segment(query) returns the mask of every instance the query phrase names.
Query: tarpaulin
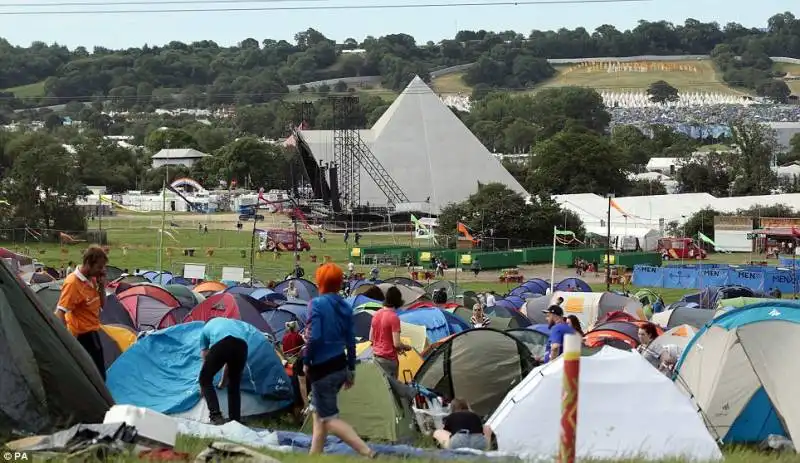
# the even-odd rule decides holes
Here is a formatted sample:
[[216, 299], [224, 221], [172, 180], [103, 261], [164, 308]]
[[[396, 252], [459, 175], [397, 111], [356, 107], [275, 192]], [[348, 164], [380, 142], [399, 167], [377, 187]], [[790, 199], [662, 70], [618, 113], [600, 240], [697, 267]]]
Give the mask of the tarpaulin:
[[756, 291], [769, 291], [775, 288], [779, 289], [782, 293], [795, 293], [795, 286], [800, 291], [800, 283], [796, 283], [800, 277], [800, 269], [795, 270], [771, 267], [757, 267], [753, 266], [743, 267], [692, 268], [686, 267], [656, 267], [640, 265], [634, 267], [632, 285], [639, 287], [655, 287], [675, 289], [697, 289], [714, 286], [741, 285]]

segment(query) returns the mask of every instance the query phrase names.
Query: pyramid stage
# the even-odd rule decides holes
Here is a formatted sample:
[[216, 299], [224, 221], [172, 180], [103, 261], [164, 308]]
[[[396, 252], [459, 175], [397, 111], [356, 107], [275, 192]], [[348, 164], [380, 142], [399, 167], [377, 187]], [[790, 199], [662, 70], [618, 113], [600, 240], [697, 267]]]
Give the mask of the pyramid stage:
[[[491, 153], [441, 100], [422, 79], [416, 76], [375, 124], [369, 129], [362, 129], [355, 132], [377, 161], [401, 190], [407, 201], [399, 204], [391, 201], [362, 165], [360, 177], [360, 203], [371, 210], [385, 208], [392, 202], [396, 212], [436, 215], [448, 204], [462, 202], [477, 191], [478, 183], [500, 183], [526, 196], [524, 189]], [[307, 169], [319, 160], [329, 164], [333, 163], [336, 151], [333, 130], [306, 130], [298, 129], [291, 142], [306, 160]]]

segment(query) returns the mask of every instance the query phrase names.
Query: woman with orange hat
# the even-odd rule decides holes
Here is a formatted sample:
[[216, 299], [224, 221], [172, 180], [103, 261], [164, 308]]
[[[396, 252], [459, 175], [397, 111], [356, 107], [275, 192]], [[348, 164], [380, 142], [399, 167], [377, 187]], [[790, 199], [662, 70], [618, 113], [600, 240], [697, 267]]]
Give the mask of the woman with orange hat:
[[374, 457], [374, 453], [358, 435], [352, 427], [340, 418], [337, 400], [338, 393], [342, 388], [349, 389], [355, 383], [355, 370], [356, 362], [354, 324], [352, 307], [337, 293], [342, 286], [344, 274], [336, 264], [328, 263], [318, 267], [315, 275], [320, 295], [312, 300], [310, 306], [310, 317], [304, 362], [304, 371], [311, 383], [311, 407], [313, 414], [313, 428], [310, 454], [322, 453], [328, 433], [335, 435], [363, 456]]

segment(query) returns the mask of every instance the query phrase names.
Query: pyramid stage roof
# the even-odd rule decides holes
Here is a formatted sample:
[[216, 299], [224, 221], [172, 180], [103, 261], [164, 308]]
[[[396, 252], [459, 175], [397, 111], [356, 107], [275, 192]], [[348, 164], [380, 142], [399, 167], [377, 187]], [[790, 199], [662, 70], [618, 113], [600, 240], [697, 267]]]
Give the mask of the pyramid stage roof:
[[[409, 201], [408, 209], [437, 213], [447, 204], [463, 201], [476, 192], [478, 183], [501, 183], [527, 197], [525, 190], [475, 136], [423, 81], [417, 75], [371, 129], [358, 130], [362, 139], [389, 174], [404, 192]], [[301, 130], [297, 132], [316, 160], [334, 162], [334, 136], [332, 130]], [[361, 178], [361, 204], [387, 205], [389, 201], [362, 167]]]

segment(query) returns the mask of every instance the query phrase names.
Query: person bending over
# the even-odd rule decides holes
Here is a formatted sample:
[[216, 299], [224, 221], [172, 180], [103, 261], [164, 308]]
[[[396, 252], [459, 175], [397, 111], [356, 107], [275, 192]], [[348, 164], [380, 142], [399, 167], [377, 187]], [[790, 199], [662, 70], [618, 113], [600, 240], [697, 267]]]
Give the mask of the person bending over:
[[201, 338], [201, 355], [203, 362], [199, 377], [200, 388], [209, 410], [209, 417], [212, 424], [220, 425], [225, 423], [220, 407], [214, 383], [214, 377], [220, 370], [224, 369], [219, 387], [224, 388], [227, 384], [228, 396], [228, 410], [230, 420], [241, 422], [241, 400], [240, 389], [242, 374], [247, 362], [248, 352], [247, 338], [248, 334], [246, 322], [219, 317], [207, 321], [203, 328]]
[[463, 399], [455, 398], [451, 403], [451, 413], [443, 419], [444, 428], [434, 432], [433, 437], [441, 448], [454, 450], [461, 448], [480, 450], [491, 450], [492, 432], [488, 426], [484, 426], [479, 415], [470, 410], [469, 404]]

